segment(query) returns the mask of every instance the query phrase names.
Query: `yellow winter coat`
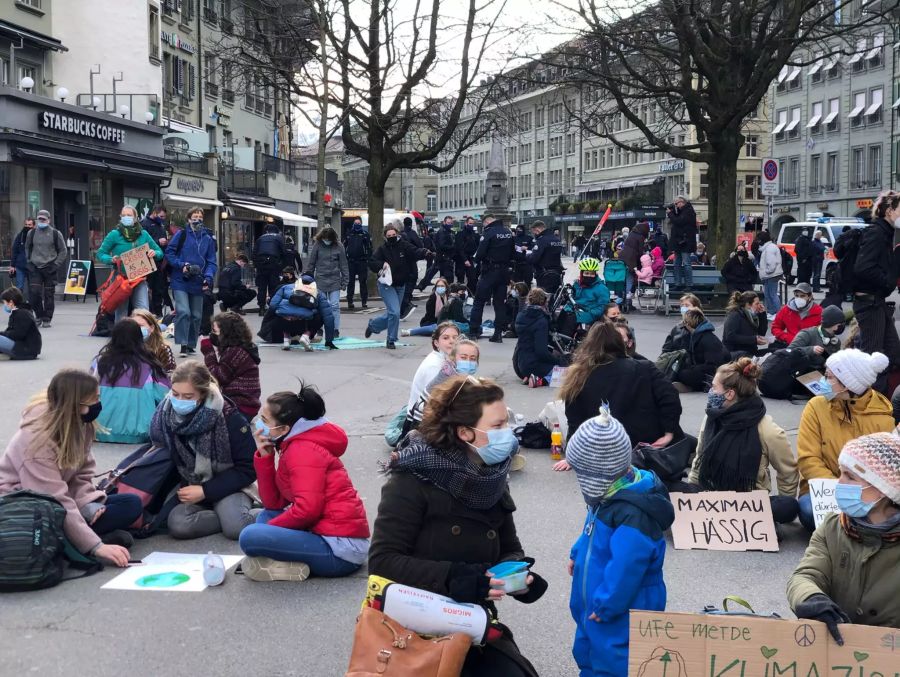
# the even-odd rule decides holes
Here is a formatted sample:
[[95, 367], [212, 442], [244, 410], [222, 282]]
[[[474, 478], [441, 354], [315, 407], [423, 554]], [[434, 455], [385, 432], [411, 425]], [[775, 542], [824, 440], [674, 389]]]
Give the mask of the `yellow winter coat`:
[[894, 428], [893, 410], [889, 400], [875, 390], [870, 390], [856, 399], [827, 401], [823, 396], [813, 397], [807, 404], [801, 416], [798, 433], [798, 465], [801, 476], [800, 495], [808, 493], [808, 479], [837, 478], [839, 474], [838, 457], [843, 447], [847, 442], [860, 436], [877, 432], [891, 432]]

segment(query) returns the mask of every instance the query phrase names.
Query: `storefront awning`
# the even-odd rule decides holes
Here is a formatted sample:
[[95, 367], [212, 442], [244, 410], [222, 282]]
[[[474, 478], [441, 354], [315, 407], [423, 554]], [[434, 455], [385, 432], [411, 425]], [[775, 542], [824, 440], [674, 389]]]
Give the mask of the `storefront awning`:
[[201, 198], [182, 195], [170, 194], [163, 194], [161, 198], [165, 201], [168, 200], [179, 202], [209, 206], [223, 206], [224, 203], [215, 199]]
[[115, 164], [110, 163], [106, 163], [108, 170], [112, 173], [160, 181], [166, 180], [170, 178], [170, 173], [162, 170], [154, 170]]
[[65, 52], [69, 50], [57, 39], [30, 30], [7, 21], [0, 21], [0, 33], [12, 34], [26, 41], [38, 45], [43, 48], [61, 52]]
[[234, 201], [230, 201], [233, 206], [257, 212], [269, 216], [281, 219], [286, 225], [303, 226], [312, 226], [317, 224], [317, 221], [313, 219], [274, 208], [253, 204]]
[[42, 151], [28, 149], [18, 148], [14, 151], [16, 155], [25, 159], [77, 167], [94, 169], [104, 171], [107, 169], [106, 164], [100, 161], [92, 160]]

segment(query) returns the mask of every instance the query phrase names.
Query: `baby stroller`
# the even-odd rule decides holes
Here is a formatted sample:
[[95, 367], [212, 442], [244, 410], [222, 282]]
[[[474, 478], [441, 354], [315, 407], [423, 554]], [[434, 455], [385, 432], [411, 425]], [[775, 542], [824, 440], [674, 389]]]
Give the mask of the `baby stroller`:
[[603, 273], [604, 283], [610, 291], [612, 297], [618, 303], [623, 303], [626, 293], [626, 277], [628, 270], [625, 262], [618, 259], [609, 259], [604, 262]]

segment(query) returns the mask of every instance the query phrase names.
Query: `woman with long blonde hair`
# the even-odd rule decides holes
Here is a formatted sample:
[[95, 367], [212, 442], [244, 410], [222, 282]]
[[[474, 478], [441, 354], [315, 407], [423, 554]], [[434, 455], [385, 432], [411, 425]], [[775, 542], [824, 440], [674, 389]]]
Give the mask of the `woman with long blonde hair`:
[[19, 428], [0, 459], [0, 495], [23, 489], [50, 495], [61, 503], [67, 512], [64, 527], [67, 538], [80, 551], [121, 567], [126, 566], [129, 558], [128, 548], [134, 540], [125, 529], [139, 517], [142, 511], [141, 498], [132, 494], [107, 494], [93, 487], [92, 480], [95, 473], [95, 462], [91, 451], [95, 430], [95, 422], [101, 410], [99, 384], [95, 377], [81, 370], [65, 369], [55, 374], [46, 391], [33, 398], [25, 408]]
[[163, 335], [155, 316], [147, 309], [135, 309], [131, 316], [141, 328], [145, 346], [149, 352], [155, 356], [168, 375], [175, 370], [176, 364], [173, 351], [166, 341]]

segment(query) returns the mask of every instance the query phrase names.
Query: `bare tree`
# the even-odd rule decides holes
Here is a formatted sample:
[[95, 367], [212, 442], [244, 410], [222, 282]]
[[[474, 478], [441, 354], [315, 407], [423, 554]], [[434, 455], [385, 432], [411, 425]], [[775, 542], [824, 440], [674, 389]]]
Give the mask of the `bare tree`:
[[[579, 109], [570, 111], [588, 132], [631, 152], [648, 153], [662, 151], [674, 157], [709, 165], [709, 237], [721, 262], [734, 245], [737, 222], [737, 160], [746, 140], [743, 133], [747, 120], [755, 114], [773, 82], [785, 66], [800, 67], [856, 51], [855, 37], [897, 10], [898, 0], [866, 3], [844, 0], [640, 0], [623, 11], [610, 0], [578, 0], [576, 14], [588, 26], [582, 35], [554, 51], [547, 60], [566, 70], [566, 84], [581, 90]], [[642, 134], [647, 143], [624, 140], [613, 123], [620, 115]], [[692, 127], [696, 134], [685, 145], [672, 142], [671, 130]], [[648, 105], [662, 114], [651, 122], [641, 112]]]

